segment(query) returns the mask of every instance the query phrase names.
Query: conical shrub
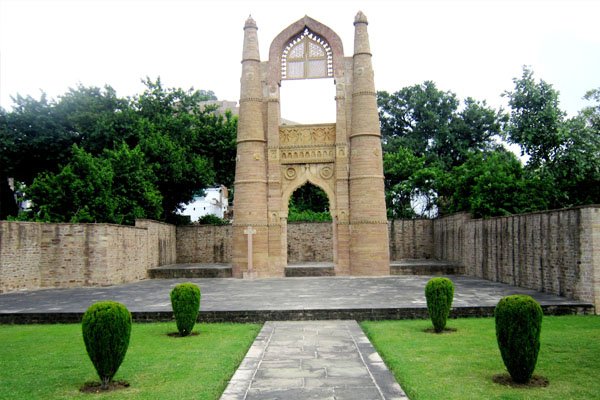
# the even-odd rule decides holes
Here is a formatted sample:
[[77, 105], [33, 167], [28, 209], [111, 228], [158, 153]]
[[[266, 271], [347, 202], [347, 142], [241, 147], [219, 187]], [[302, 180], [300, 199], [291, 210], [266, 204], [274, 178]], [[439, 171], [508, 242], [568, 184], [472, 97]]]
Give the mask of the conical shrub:
[[429, 314], [436, 333], [442, 332], [445, 328], [453, 300], [454, 291], [454, 287], [453, 283], [450, 279], [442, 277], [430, 279], [426, 285], [425, 289], [425, 293]]
[[85, 313], [82, 320], [82, 333], [87, 352], [94, 366], [101, 381], [101, 388], [106, 389], [123, 361], [129, 345], [132, 321], [130, 312], [123, 304], [112, 301], [101, 301], [90, 306]]
[[537, 361], [540, 345], [540, 336], [543, 313], [540, 305], [530, 296], [522, 295], [511, 295], [501, 299], [495, 309], [495, 321], [497, 341], [503, 361], [513, 381], [517, 383], [527, 383], [533, 374]]
[[191, 334], [199, 313], [200, 301], [201, 296], [200, 289], [194, 283], [182, 283], [174, 287], [170, 293], [170, 297], [177, 328], [181, 336], [187, 336]]

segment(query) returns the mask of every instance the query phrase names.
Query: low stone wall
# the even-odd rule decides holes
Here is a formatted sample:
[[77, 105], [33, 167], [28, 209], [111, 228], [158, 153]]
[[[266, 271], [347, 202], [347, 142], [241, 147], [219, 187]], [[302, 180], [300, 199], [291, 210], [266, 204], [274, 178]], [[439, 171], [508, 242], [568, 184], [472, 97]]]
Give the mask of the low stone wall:
[[146, 278], [146, 270], [151, 267], [175, 262], [175, 226], [149, 221], [141, 221], [141, 226], [136, 227], [106, 224], [55, 224], [0, 221], [0, 293], [24, 289], [60, 288], [109, 285], [137, 281]]
[[458, 214], [435, 220], [433, 232], [434, 254], [435, 258], [457, 262], [464, 266], [467, 275], [537, 290], [595, 304], [596, 309], [600, 311], [600, 206], [585, 207], [488, 219], [471, 219], [465, 214]]
[[[177, 227], [177, 263], [230, 263], [232, 255], [231, 226], [224, 226], [193, 225]], [[333, 231], [331, 222], [318, 222], [312, 223], [292, 222], [287, 224], [288, 263], [307, 262], [325, 262], [333, 260]], [[390, 254], [392, 260], [409, 259], [429, 259], [433, 257], [433, 221], [424, 219], [390, 221], [388, 226], [390, 237]]]
[[197, 225], [191, 226], [182, 226], [178, 227], [176, 232], [177, 242], [176, 250], [178, 263], [230, 263], [232, 255], [232, 228], [230, 225], [222, 226]]
[[390, 245], [390, 260], [419, 259], [430, 259], [434, 257], [433, 233], [433, 220], [427, 219], [412, 219], [408, 220], [393, 220], [388, 222]]
[[325, 262], [333, 260], [333, 231], [331, 222], [306, 223], [292, 222], [287, 224], [288, 263], [311, 262]]

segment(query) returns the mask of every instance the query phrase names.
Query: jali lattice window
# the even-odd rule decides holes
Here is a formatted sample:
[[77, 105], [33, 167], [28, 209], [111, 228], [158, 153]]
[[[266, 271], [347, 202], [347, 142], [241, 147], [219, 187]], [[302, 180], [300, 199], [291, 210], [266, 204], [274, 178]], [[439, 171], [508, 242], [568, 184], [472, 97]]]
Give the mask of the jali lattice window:
[[319, 78], [333, 77], [333, 60], [331, 48], [327, 42], [306, 27], [301, 34], [288, 43], [282, 54], [281, 66], [282, 68], [282, 79], [296, 79]]

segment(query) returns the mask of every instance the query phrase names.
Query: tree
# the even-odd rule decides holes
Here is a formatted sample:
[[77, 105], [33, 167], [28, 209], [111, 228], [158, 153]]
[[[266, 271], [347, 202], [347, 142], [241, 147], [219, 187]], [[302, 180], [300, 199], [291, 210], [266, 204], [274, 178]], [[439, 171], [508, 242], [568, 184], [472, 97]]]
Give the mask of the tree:
[[[2, 149], [0, 171], [0, 216], [4, 218], [17, 212], [14, 196], [7, 183], [7, 177], [13, 177], [27, 188], [26, 193], [36, 193], [34, 218], [58, 221], [91, 220], [100, 222], [133, 223], [134, 219], [143, 217], [174, 221], [180, 204], [187, 202], [204, 188], [215, 183], [232, 185], [235, 167], [237, 118], [228, 113], [219, 116], [213, 107], [200, 107], [201, 101], [217, 99], [212, 91], [174, 88], [164, 88], [158, 78], [154, 82], [148, 78], [144, 82], [147, 90], [134, 98], [121, 99], [109, 85], [104, 88], [77, 86], [55, 100], [48, 100], [43, 93], [40, 99], [17, 96], [13, 112], [0, 112], [0, 145]], [[110, 180], [113, 212], [90, 212], [89, 218], [68, 209], [68, 201], [80, 202], [84, 199], [90, 202], [87, 208], [94, 207], [95, 200], [81, 192], [79, 199], [61, 200], [45, 199], [42, 194], [66, 189], [90, 179], [80, 174], [85, 164], [90, 171], [99, 171], [108, 166], [113, 176]], [[30, 187], [37, 177], [38, 181], [31, 192]], [[83, 213], [84, 206], [81, 202], [78, 209]]]
[[566, 113], [559, 108], [559, 93], [543, 80], [536, 82], [530, 69], [524, 66], [522, 78], [514, 79], [515, 91], [505, 93], [512, 109], [507, 131], [509, 141], [520, 145], [525, 153], [530, 157], [526, 167], [530, 176], [538, 182], [546, 199], [548, 208], [560, 208], [600, 202], [600, 132], [599, 128], [600, 114], [600, 95], [597, 89], [589, 91], [584, 98], [594, 101], [599, 105], [587, 107], [575, 117], [567, 119]]
[[382, 136], [384, 151], [390, 152], [401, 146], [411, 150], [416, 157], [426, 156], [428, 162], [440, 162], [446, 170], [464, 162], [469, 152], [474, 149], [485, 150], [495, 147], [493, 138], [501, 134], [501, 123], [504, 119], [503, 114], [488, 107], [486, 103], [467, 98], [464, 102], [464, 108], [459, 112], [460, 103], [454, 93], [440, 91], [433, 82], [427, 81], [422, 84], [404, 88], [391, 95], [386, 92], [378, 92]]
[[446, 200], [445, 209], [449, 212], [468, 211], [475, 217], [501, 216], [544, 208], [544, 204], [536, 203], [544, 200], [529, 196], [538, 187], [532, 187], [520, 162], [514, 154], [505, 150], [495, 150], [486, 152], [473, 152], [465, 163], [460, 166], [454, 168], [445, 183], [449, 187], [445, 190], [451, 194]]
[[559, 93], [549, 84], [542, 80], [535, 82], [532, 70], [524, 66], [521, 79], [513, 79], [515, 86], [514, 91], [508, 91], [503, 94], [509, 98], [508, 104], [511, 108], [510, 121], [507, 127], [507, 138], [510, 143], [518, 144], [522, 148], [523, 154], [527, 154], [530, 158], [528, 164], [534, 168], [538, 167], [554, 158], [556, 153], [563, 142], [565, 134], [563, 122], [566, 114], [559, 107]]
[[28, 190], [28, 195], [33, 203], [31, 212], [35, 219], [48, 222], [114, 222], [117, 202], [112, 195], [112, 183], [114, 174], [110, 164], [107, 160], [94, 157], [78, 146], [74, 145], [72, 149], [73, 156], [70, 162], [57, 173], [44, 172], [34, 179]]
[[444, 183], [452, 169], [463, 164], [474, 151], [489, 151], [498, 147], [493, 138], [501, 135], [506, 116], [500, 111], [495, 111], [482, 102], [467, 97], [460, 110], [460, 102], [454, 93], [440, 91], [433, 82], [427, 81], [422, 84], [404, 88], [393, 94], [379, 91], [378, 96], [384, 154], [384, 166], [388, 215], [394, 218], [409, 218], [418, 215], [435, 213], [436, 208], [441, 215], [449, 211], [445, 209], [448, 197], [452, 196], [453, 187]]

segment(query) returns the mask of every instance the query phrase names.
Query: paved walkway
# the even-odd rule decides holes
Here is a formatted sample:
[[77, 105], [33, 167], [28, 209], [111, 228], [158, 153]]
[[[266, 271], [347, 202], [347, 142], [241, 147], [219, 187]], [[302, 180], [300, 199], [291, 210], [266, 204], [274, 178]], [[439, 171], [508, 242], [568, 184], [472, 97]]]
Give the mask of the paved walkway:
[[267, 322], [262, 329], [222, 396], [221, 400], [302, 400], [306, 399], [367, 400], [379, 400], [408, 399], [380, 357], [355, 321], [307, 321], [301, 322], [289, 321]]

